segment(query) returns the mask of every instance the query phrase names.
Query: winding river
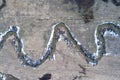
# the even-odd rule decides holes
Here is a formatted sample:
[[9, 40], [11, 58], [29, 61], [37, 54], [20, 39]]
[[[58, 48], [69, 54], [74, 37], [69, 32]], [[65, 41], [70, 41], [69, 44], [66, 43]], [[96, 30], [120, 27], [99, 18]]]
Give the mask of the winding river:
[[108, 22], [101, 24], [96, 28], [94, 36], [95, 38], [96, 47], [96, 51], [95, 53], [91, 53], [83, 47], [83, 45], [76, 39], [74, 35], [71, 31], [70, 29], [65, 23], [61, 22], [59, 23], [58, 23], [52, 26], [52, 29], [50, 37], [46, 48], [45, 47], [45, 51], [41, 54], [43, 55], [41, 56], [36, 60], [34, 60], [28, 56], [24, 50], [24, 44], [22, 39], [19, 34], [20, 28], [17, 26], [10, 26], [8, 30], [3, 33], [1, 33], [0, 38], [0, 49], [2, 49], [4, 45], [4, 44], [6, 41], [10, 36], [14, 36], [15, 39], [13, 39], [12, 44], [14, 47], [18, 57], [22, 62], [23, 65], [31, 66], [32, 67], [36, 67], [40, 65], [46, 61], [47, 59], [52, 57], [53, 55], [54, 57], [54, 53], [56, 49], [56, 43], [62, 39], [66, 42], [66, 44], [70, 45], [74, 45], [85, 58], [85, 59], [87, 62], [88, 63], [93, 65], [93, 66], [97, 65], [99, 60], [104, 56], [102, 55], [106, 55], [105, 42], [104, 36], [108, 34], [109, 33], [115, 36], [120, 38], [120, 28], [119, 24], [115, 24], [111, 22]]

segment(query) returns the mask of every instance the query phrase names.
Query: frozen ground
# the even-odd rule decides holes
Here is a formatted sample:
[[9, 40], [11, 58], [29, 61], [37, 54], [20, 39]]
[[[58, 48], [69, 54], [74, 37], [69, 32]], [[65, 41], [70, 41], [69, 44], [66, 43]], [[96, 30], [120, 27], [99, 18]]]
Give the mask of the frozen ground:
[[[41, 54], [46, 46], [47, 42], [49, 38], [52, 27], [51, 27], [54, 23], [63, 22], [67, 24], [78, 39], [89, 51], [94, 52], [96, 51], [94, 40], [94, 31], [98, 25], [104, 22], [112, 22], [120, 24], [120, 6], [117, 7], [110, 2], [106, 3], [105, 3], [100, 0], [96, 0], [96, 1], [93, 7], [94, 17], [95, 18], [85, 25], [84, 21], [81, 16], [76, 5], [75, 4], [68, 3], [64, 3], [64, 0], [6, 0], [6, 6], [0, 10], [0, 31], [2, 32], [6, 30], [11, 25], [16, 25], [20, 27], [21, 29], [20, 34], [24, 41], [25, 47], [25, 51], [34, 59], [38, 58]], [[93, 67], [87, 64], [82, 55], [79, 55], [79, 53], [76, 49], [72, 48], [69, 47], [62, 42], [57, 43], [57, 49], [55, 53], [56, 55], [56, 60], [54, 61], [47, 61], [43, 64], [38, 67], [38, 68], [34, 69], [30, 67], [25, 67], [21, 66], [16, 54], [13, 48], [10, 43], [11, 41], [10, 39], [6, 42], [4, 47], [0, 52], [0, 72], [8, 73], [13, 75], [21, 80], [39, 80], [37, 79], [47, 73], [51, 73], [53, 75], [52, 76], [51, 80], [119, 80], [120, 76], [120, 55], [120, 39], [116, 39], [113, 37], [106, 36], [106, 42], [107, 52], [113, 54], [119, 54], [118, 56], [115, 56], [111, 55], [103, 57], [97, 66]], [[79, 64], [85, 68], [86, 68], [86, 74], [80, 73], [84, 70], [79, 66]], [[81, 78], [73, 79], [77, 76], [81, 76]]]

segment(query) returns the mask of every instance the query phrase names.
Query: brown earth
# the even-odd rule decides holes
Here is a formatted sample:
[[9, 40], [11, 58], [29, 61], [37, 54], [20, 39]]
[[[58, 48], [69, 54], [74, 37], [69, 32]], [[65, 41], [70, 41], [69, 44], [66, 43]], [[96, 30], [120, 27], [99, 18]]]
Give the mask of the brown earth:
[[[21, 28], [20, 33], [20, 34], [23, 39], [25, 45], [25, 49], [26, 53], [35, 59], [39, 59], [38, 58], [44, 50], [47, 44], [47, 42], [49, 38], [52, 27], [51, 27], [54, 23], [63, 22], [67, 24], [75, 35], [76, 37], [84, 46], [86, 48], [91, 52], [95, 52], [96, 48], [95, 49], [94, 38], [94, 31], [96, 27], [100, 24], [104, 22], [109, 22], [120, 23], [119, 15], [120, 11], [119, 6], [115, 6], [113, 3], [109, 2], [110, 3], [105, 3], [99, 0], [96, 0], [94, 5], [93, 6], [94, 19], [90, 22], [86, 24], [84, 22], [78, 11], [78, 8], [74, 2], [74, 4], [70, 3], [64, 3], [63, 4], [64, 0], [7, 0], [6, 2], [6, 6], [1, 9], [0, 14], [0, 32], [4, 32], [11, 25], [16, 25], [20, 27]], [[62, 41], [57, 43], [57, 49], [55, 53], [56, 55], [56, 60], [54, 61], [47, 61], [43, 64], [36, 68], [35, 69], [27, 66], [23, 67], [17, 57], [17, 55], [14, 50], [10, 43], [12, 39], [8, 39], [3, 48], [0, 52], [0, 72], [2, 72], [13, 75], [21, 80], [37, 80], [45, 74], [51, 72], [52, 76], [51, 80], [119, 80], [120, 76], [120, 56], [118, 56], [111, 55], [103, 57], [97, 66], [92, 66], [86, 63], [83, 56], [75, 49], [71, 47], [69, 47]], [[107, 52], [113, 54], [117, 54], [119, 55], [120, 49], [119, 47], [120, 43], [120, 39], [115, 39], [114, 37], [110, 38], [112, 40], [109, 40], [109, 37], [106, 37], [107, 48]], [[83, 73], [83, 72], [85, 68], [86, 73]], [[78, 77], [75, 79], [76, 75]]]

